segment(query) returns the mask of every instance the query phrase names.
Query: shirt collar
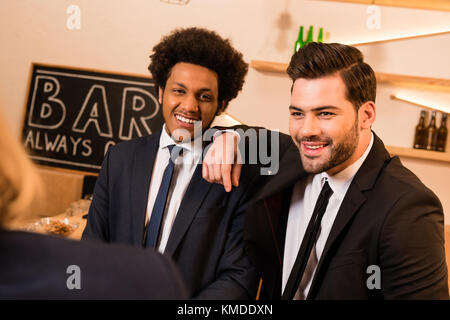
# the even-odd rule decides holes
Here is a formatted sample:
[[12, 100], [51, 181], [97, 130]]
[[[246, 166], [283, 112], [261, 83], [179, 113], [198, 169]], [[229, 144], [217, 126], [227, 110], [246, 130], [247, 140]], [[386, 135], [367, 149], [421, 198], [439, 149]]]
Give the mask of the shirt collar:
[[197, 161], [201, 157], [202, 153], [202, 137], [201, 135], [195, 138], [194, 141], [190, 141], [183, 143], [178, 143], [173, 140], [171, 136], [167, 133], [166, 129], [166, 125], [164, 123], [162, 130], [159, 143], [159, 150], [166, 148], [170, 145], [174, 144], [179, 146], [183, 148], [183, 154], [186, 155], [186, 153], [192, 155]]
[[367, 157], [372, 147], [374, 140], [373, 132], [371, 135], [371, 139], [369, 144], [362, 156], [351, 165], [343, 170], [332, 176], [330, 176], [325, 172], [319, 173], [320, 176], [321, 188], [327, 179], [330, 186], [334, 193], [336, 197], [342, 200], [344, 197], [352, 180]]

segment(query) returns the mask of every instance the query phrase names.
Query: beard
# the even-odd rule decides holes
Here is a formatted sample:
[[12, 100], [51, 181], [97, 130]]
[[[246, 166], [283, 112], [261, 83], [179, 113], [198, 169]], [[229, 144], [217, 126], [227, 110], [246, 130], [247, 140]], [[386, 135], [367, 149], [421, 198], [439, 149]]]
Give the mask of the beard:
[[[357, 148], [359, 140], [358, 119], [357, 117], [352, 127], [345, 133], [344, 138], [340, 141], [335, 141], [331, 138], [326, 136], [319, 137], [319, 136], [304, 137], [299, 139], [295, 137], [294, 141], [299, 150], [304, 170], [309, 173], [315, 174], [327, 171], [343, 163], [351, 157]], [[329, 148], [328, 154], [325, 154], [319, 157], [310, 157], [304, 154], [303, 155], [301, 143], [307, 141], [309, 142], [316, 141], [324, 142], [329, 145], [325, 148]]]

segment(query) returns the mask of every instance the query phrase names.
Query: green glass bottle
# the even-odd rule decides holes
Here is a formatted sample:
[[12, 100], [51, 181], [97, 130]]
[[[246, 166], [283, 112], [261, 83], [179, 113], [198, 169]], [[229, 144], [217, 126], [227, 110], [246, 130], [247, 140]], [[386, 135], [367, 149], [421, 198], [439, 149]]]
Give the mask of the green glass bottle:
[[303, 37], [303, 26], [300, 26], [300, 27], [297, 40], [296, 40], [294, 48], [294, 53], [295, 53], [301, 48], [304, 46]]
[[[295, 53], [309, 43], [314, 42], [313, 37], [314, 33], [312, 24], [309, 28], [308, 33], [306, 40], [303, 39], [303, 35], [304, 27], [300, 26], [298, 37], [295, 43], [294, 48], [294, 53]], [[317, 40], [317, 42], [322, 43], [323, 41], [323, 28], [320, 28]]]
[[323, 28], [320, 28], [319, 31], [317, 42], [322, 43], [323, 43]]
[[305, 45], [309, 43], [313, 42], [313, 26], [311, 25], [309, 29], [308, 34], [307, 40], [305, 44]]

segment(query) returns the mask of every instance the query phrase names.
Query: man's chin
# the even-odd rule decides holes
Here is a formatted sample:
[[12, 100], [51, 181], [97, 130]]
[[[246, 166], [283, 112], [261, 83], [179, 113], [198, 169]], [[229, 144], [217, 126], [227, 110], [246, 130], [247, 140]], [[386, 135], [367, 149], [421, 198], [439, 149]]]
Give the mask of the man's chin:
[[312, 159], [302, 154], [301, 157], [303, 169], [308, 173], [313, 174], [315, 174], [323, 172], [329, 169], [328, 167], [328, 163], [318, 158]]
[[178, 128], [174, 130], [173, 131], [171, 134], [172, 139], [177, 142], [181, 143], [186, 142], [193, 140], [194, 134], [194, 132], [191, 132], [191, 131], [184, 128]]

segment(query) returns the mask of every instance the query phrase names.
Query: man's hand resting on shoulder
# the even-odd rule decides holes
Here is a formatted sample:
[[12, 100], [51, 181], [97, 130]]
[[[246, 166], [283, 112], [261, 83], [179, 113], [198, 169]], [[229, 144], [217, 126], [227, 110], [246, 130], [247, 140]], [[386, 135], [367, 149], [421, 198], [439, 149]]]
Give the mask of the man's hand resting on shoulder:
[[204, 179], [211, 183], [217, 183], [222, 184], [227, 192], [231, 191], [233, 186], [238, 187], [242, 166], [242, 158], [238, 147], [239, 135], [230, 131], [226, 131], [214, 138], [214, 142], [212, 143], [203, 160], [202, 169], [202, 174]]

